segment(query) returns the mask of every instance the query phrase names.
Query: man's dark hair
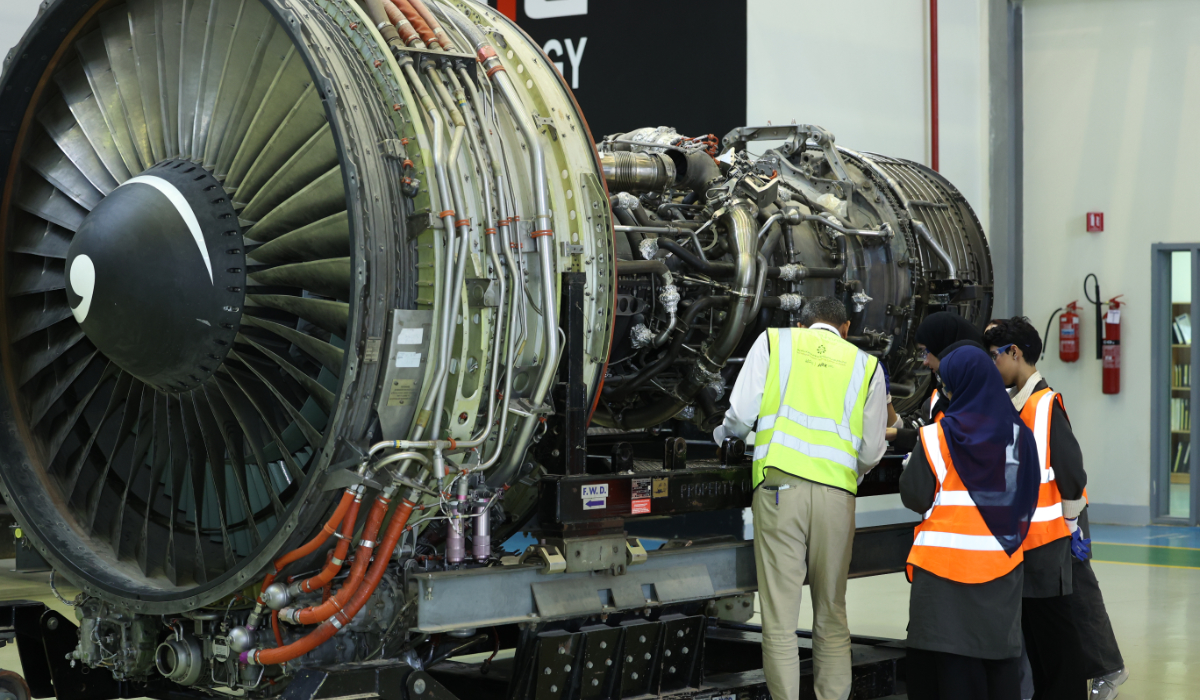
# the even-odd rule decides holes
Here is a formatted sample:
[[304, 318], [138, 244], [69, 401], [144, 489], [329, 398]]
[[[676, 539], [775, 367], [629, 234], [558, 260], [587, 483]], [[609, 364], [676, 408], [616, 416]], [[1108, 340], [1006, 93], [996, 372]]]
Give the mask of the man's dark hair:
[[847, 321], [847, 313], [844, 304], [839, 300], [833, 297], [813, 297], [808, 299], [800, 313], [799, 322], [808, 328], [817, 323], [824, 323], [839, 328]]
[[1017, 346], [1022, 350], [1025, 360], [1029, 365], [1036, 365], [1042, 350], [1043, 344], [1039, 334], [1027, 317], [1017, 317], [1001, 320], [992, 328], [984, 334], [985, 344], [997, 348], [1012, 344]]

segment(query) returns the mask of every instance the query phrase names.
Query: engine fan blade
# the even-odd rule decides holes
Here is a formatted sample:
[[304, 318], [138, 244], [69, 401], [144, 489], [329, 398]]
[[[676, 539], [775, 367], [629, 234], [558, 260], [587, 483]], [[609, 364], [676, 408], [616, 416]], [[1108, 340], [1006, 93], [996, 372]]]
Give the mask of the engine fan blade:
[[[237, 189], [237, 202], [250, 202], [266, 182], [280, 172], [286, 162], [295, 154], [326, 124], [324, 107], [318, 97], [314, 86], [310, 83], [299, 97], [287, 115], [253, 162]], [[326, 169], [336, 163], [336, 148], [334, 148], [335, 163], [328, 165]]]
[[295, 230], [313, 222], [345, 210], [345, 191], [340, 167], [335, 167], [322, 175], [271, 211], [260, 220], [251, 226], [245, 234], [247, 238], [260, 242], [268, 242], [290, 231]]
[[17, 385], [23, 385], [82, 340], [84, 336], [82, 330], [72, 320], [61, 322], [34, 336], [22, 341], [24, 353], [16, 373]]
[[246, 470], [243, 457], [243, 444], [238, 429], [217, 389], [210, 382], [201, 388], [192, 392], [193, 404], [206, 447], [209, 463], [209, 472], [214, 482], [219, 511], [223, 514], [222, 529], [231, 548], [235, 541], [233, 536], [237, 531], [231, 526], [239, 523], [233, 520], [235, 511], [231, 508], [228, 475], [232, 473], [234, 505], [239, 509], [245, 526], [245, 537], [254, 547], [262, 541], [255, 512], [251, 507], [247, 490]]
[[285, 295], [257, 295], [251, 294], [246, 297], [251, 303], [293, 314], [319, 327], [340, 338], [346, 338], [349, 310], [349, 303], [314, 298]]
[[314, 359], [336, 376], [340, 376], [344, 355], [343, 350], [323, 341], [277, 323], [247, 315], [243, 317], [243, 322], [271, 332], [279, 337], [292, 343], [305, 353]]
[[239, 5], [221, 73], [217, 96], [208, 125], [208, 132], [205, 144], [204, 166], [210, 170], [215, 169], [226, 135], [232, 133], [245, 110], [245, 106], [266, 50], [268, 41], [275, 25], [265, 7], [255, 2], [243, 2]]
[[248, 276], [253, 284], [265, 286], [284, 286], [305, 289], [320, 295], [344, 301], [348, 300], [352, 282], [352, 274], [351, 259], [347, 257], [283, 265], [252, 273]]
[[[218, 488], [217, 471], [209, 462], [208, 446], [196, 415], [196, 396], [193, 392], [181, 396], [180, 408], [183, 425], [190, 455], [190, 470], [194, 508], [196, 520], [197, 549], [200, 553], [204, 548], [202, 534], [204, 517], [210, 508], [215, 511], [215, 515], [220, 532], [220, 546], [224, 567], [232, 567], [236, 562], [226, 521], [223, 498], [224, 488], [223, 475]], [[210, 564], [200, 555], [196, 575], [197, 580], [209, 579], [207, 568]], [[213, 564], [215, 572], [220, 572], [221, 562]], [[220, 472], [224, 474], [224, 460], [222, 455]], [[208, 485], [212, 484], [213, 493], [210, 499]]]
[[24, 154], [25, 162], [55, 187], [77, 204], [89, 211], [99, 203], [103, 196], [43, 130], [37, 129], [32, 146]]
[[64, 293], [61, 289], [40, 294], [31, 294], [9, 299], [10, 308], [9, 315], [10, 320], [9, 337], [14, 342], [53, 325], [71, 316], [71, 311]]
[[130, 30], [128, 8], [120, 7], [100, 14], [101, 42], [119, 99], [119, 104], [142, 170], [158, 161], [160, 157], [153, 151], [137, 73], [136, 62]]
[[[108, 420], [130, 399], [134, 380], [130, 374], [120, 372], [110, 395], [105, 409], [84, 445], [78, 452], [68, 473], [64, 490], [67, 500], [73, 502], [75, 492], [84, 469], [100, 434]], [[61, 430], [56, 430], [53, 441], [55, 454], [60, 448], [73, 421], [69, 419]], [[77, 418], [103, 383], [98, 383], [92, 393], [80, 403], [72, 413]], [[101, 457], [107, 462], [107, 458], [101, 452]]]
[[71, 238], [71, 232], [54, 223], [23, 213], [17, 213], [13, 218], [12, 224], [8, 231], [8, 252], [23, 253], [48, 258], [66, 260], [67, 251]]
[[97, 104], [124, 164], [129, 173], [136, 174], [148, 166], [139, 158], [139, 144], [133, 135], [126, 119], [122, 102], [107, 56], [102, 35], [98, 30], [77, 40], [75, 47], [92, 93], [96, 97]]
[[[230, 356], [238, 360], [252, 372], [262, 385], [268, 389], [277, 401], [285, 410], [293, 422], [303, 433], [305, 438], [315, 451], [322, 443], [321, 435], [298, 410], [291, 403], [271, 380], [256, 368], [253, 363], [234, 351], [230, 351]], [[284, 455], [290, 457], [290, 452], [281, 438], [275, 435], [277, 444], [281, 446]], [[235, 372], [230, 373], [245, 391], [244, 380], [238, 379]], [[246, 393], [257, 406], [261, 398], [256, 400], [247, 390]]]
[[237, 190], [238, 199], [253, 194], [241, 215], [248, 220], [258, 220], [338, 164], [337, 150], [329, 124], [324, 124], [315, 134], [294, 150], [294, 154], [284, 163], [273, 171], [271, 177], [255, 193], [252, 187], [245, 185]]
[[15, 200], [15, 204], [25, 211], [57, 224], [73, 232], [81, 225], [88, 211], [72, 200], [44, 179], [27, 170], [27, 180]]
[[164, 136], [164, 124], [168, 122], [164, 108], [158, 54], [160, 38], [157, 25], [155, 0], [128, 0], [126, 6], [133, 65], [136, 76], [148, 141], [155, 162], [167, 159], [175, 153], [169, 153]]
[[37, 427], [50, 408], [80, 376], [97, 357], [97, 351], [93, 351], [83, 358], [73, 363], [60, 373], [56, 372], [49, 387], [42, 387], [30, 409], [30, 424]]
[[49, 100], [38, 116], [39, 121], [50, 137], [69, 160], [100, 193], [107, 195], [119, 185], [95, 149], [71, 110], [61, 96], [55, 96]]
[[71, 112], [91, 146], [114, 180], [118, 183], [122, 183], [131, 177], [130, 170], [112, 132], [106, 122], [97, 98], [93, 93], [81, 63], [73, 60], [55, 75], [55, 80]]
[[327, 416], [332, 415], [333, 408], [336, 400], [333, 393], [286, 360], [246, 335], [239, 334], [236, 340], [250, 345], [274, 362], [299, 384], [318, 405]]
[[249, 258], [262, 264], [280, 264], [333, 258], [350, 257], [350, 242], [348, 212], [343, 211], [303, 227], [284, 234], [248, 253]]
[[278, 129], [299, 98], [309, 86], [311, 79], [294, 47], [289, 44], [286, 55], [276, 68], [272, 81], [259, 104], [245, 135], [239, 142], [236, 156], [232, 159], [226, 179], [226, 187], [238, 187], [246, 173]]
[[269, 434], [274, 433], [267, 417], [257, 411], [253, 404], [233, 381], [227, 378], [228, 366], [223, 364], [221, 372], [215, 375], [210, 383], [217, 387], [240, 428], [245, 442], [250, 448], [261, 484], [268, 494], [273, 513], [276, 518], [283, 518], [284, 508], [279, 498], [279, 493], [270, 477], [269, 464], [264, 447], [264, 443], [256, 427], [253, 417], [256, 413], [263, 418], [263, 427]]
[[232, 39], [237, 29], [237, 23], [244, 3], [212, 1], [208, 8], [208, 14], [204, 27], [203, 49], [197, 74], [200, 78], [197, 91], [192, 143], [191, 159], [196, 162], [203, 162], [226, 67]]

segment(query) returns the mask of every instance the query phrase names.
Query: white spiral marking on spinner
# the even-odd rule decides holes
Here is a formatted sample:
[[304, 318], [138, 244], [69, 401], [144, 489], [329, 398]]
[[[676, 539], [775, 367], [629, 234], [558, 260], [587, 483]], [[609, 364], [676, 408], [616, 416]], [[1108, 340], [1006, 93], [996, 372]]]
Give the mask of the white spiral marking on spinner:
[[70, 310], [78, 323], [82, 324], [88, 315], [93, 298], [96, 278], [95, 267], [89, 256], [81, 254], [72, 260], [69, 276], [69, 281], [72, 291], [81, 298], [80, 304]]

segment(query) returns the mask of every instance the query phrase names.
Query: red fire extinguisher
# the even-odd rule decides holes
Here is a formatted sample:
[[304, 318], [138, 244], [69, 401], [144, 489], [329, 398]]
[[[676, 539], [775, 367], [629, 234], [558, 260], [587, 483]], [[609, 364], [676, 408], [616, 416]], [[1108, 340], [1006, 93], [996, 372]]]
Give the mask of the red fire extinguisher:
[[1078, 312], [1077, 300], [1068, 304], [1065, 313], [1059, 316], [1060, 330], [1059, 347], [1060, 360], [1064, 362], [1077, 362], [1080, 356], [1079, 335], [1080, 318]]
[[1109, 309], [1105, 317], [1105, 331], [1103, 343], [1103, 394], [1118, 394], [1120, 390], [1120, 367], [1121, 363], [1120, 348], [1120, 340], [1121, 330], [1120, 319], [1121, 313], [1120, 308], [1123, 303], [1117, 300], [1124, 295], [1119, 295], [1108, 301]]

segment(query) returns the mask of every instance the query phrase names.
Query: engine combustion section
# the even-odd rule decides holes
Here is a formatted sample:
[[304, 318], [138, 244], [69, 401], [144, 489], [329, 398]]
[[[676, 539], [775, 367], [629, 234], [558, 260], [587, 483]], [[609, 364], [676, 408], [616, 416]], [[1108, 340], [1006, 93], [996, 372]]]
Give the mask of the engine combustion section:
[[[568, 88], [539, 47], [497, 11], [467, 0], [59, 0], [44, 7], [0, 80], [3, 178], [0, 343], [5, 390], [0, 398], [0, 491], [47, 562], [84, 592], [74, 602], [80, 637], [70, 660], [124, 679], [273, 696], [303, 667], [399, 658], [418, 669], [493, 641], [478, 625], [445, 629], [418, 618], [419, 603], [433, 598], [424, 574], [490, 569], [621, 575], [648, 555], [617, 526], [589, 538], [569, 561], [548, 545], [511, 557], [499, 545], [532, 519], [547, 480], [569, 459], [569, 430], [636, 433], [707, 430], [719, 421], [745, 351], [764, 328], [791, 324], [809, 296], [836, 295], [853, 311], [851, 340], [889, 363], [898, 407], [919, 401], [925, 384], [911, 335], [926, 312], [952, 307], [981, 324], [991, 309], [991, 268], [981, 228], [961, 195], [940, 175], [914, 163], [843, 149], [819, 126], [747, 127], [718, 138], [649, 127], [594, 142]], [[709, 603], [703, 594], [682, 595], [692, 615]], [[617, 601], [612, 624], [642, 605]]]
[[606, 139], [599, 146], [617, 225], [618, 291], [614, 347], [595, 420], [602, 425], [625, 429], [645, 428], [675, 418], [710, 430], [721, 421], [728, 403], [721, 400], [734, 382], [741, 358], [765, 328], [792, 325], [808, 296], [834, 296], [844, 301], [851, 316], [850, 340], [888, 363], [897, 410], [912, 409], [924, 396], [928, 375], [922, 372], [912, 336], [924, 315], [951, 307], [978, 324], [986, 320], [991, 304], [991, 269], [986, 240], [975, 215], [959, 192], [941, 176], [919, 164], [836, 147], [832, 133], [814, 125], [738, 128], [717, 144], [715, 137], [685, 138], [666, 128], [646, 128]]

